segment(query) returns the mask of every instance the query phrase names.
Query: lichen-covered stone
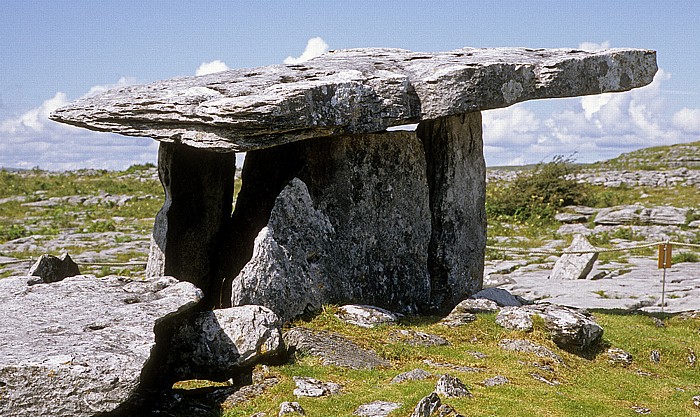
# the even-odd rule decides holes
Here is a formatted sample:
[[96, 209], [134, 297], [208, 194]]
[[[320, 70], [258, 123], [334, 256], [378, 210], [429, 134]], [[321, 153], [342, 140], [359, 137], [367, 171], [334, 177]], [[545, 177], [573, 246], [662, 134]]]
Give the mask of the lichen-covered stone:
[[[549, 278], [555, 280], [569, 279], [567, 280], [586, 279], [598, 257], [598, 252], [591, 253], [567, 253], [562, 255], [555, 263]], [[588, 251], [595, 250], [595, 248], [581, 233], [574, 236], [571, 246], [566, 249], [567, 252]]]
[[306, 149], [305, 163], [298, 174], [277, 197], [268, 222], [255, 239], [253, 256], [233, 281], [232, 305], [254, 304], [263, 305], [274, 311], [284, 320], [318, 309], [324, 304], [358, 302], [400, 312], [424, 311], [430, 303], [430, 280], [427, 263], [431, 224], [423, 147], [413, 132], [391, 132], [382, 134], [339, 137], [310, 143]]
[[169, 382], [159, 380], [162, 371], [164, 346], [156, 343], [156, 335], [194, 307], [202, 299], [202, 293], [191, 284], [168, 277], [139, 281], [116, 277], [97, 278], [89, 276], [74, 276], [55, 283], [27, 286], [26, 277], [13, 277], [0, 280], [0, 361], [0, 414], [6, 417], [40, 416], [69, 417], [86, 417], [110, 412], [127, 403], [140, 388], [152, 388]]
[[293, 141], [349, 133], [380, 132], [387, 127], [459, 114], [508, 106], [525, 100], [576, 96], [626, 90], [650, 84], [657, 69], [655, 51], [628, 49], [612, 49], [593, 52], [565, 49], [489, 48], [463, 48], [447, 52], [427, 53], [385, 48], [363, 48], [334, 51], [300, 64], [271, 66], [249, 69], [239, 69], [198, 77], [179, 78], [150, 84], [124, 87], [79, 100], [53, 113], [51, 119], [87, 128], [180, 143], [194, 147], [233, 151], [246, 151], [274, 146]]
[[258, 362], [271, 359], [282, 353], [283, 345], [280, 320], [271, 310], [255, 305], [242, 306], [201, 312], [186, 320], [178, 326], [169, 343], [168, 368], [175, 380], [202, 379], [213, 380], [228, 380], [245, 368], [253, 365]]

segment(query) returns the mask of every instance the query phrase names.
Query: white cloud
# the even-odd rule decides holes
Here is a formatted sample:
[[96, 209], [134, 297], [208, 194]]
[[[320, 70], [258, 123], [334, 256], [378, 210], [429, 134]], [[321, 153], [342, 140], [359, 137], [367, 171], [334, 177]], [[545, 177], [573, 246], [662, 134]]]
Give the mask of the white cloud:
[[286, 64], [296, 64], [307, 61], [313, 58], [321, 55], [329, 51], [329, 46], [321, 37], [315, 37], [308, 40], [306, 47], [302, 54], [296, 58], [289, 56], [283, 61]]
[[593, 96], [556, 100], [559, 110], [536, 113], [530, 110], [531, 103], [523, 103], [504, 109], [483, 112], [485, 151], [487, 162], [490, 166], [546, 161], [557, 155], [570, 155], [575, 153], [575, 158], [582, 163], [611, 158], [639, 148], [700, 140], [700, 109], [683, 109], [673, 112], [665, 100], [661, 86], [672, 75], [660, 68], [650, 85], [624, 93], [611, 93]]
[[582, 50], [587, 51], [593, 52], [610, 48], [610, 43], [609, 41], [605, 41], [601, 43], [600, 44], [591, 42], [583, 42], [579, 44], [578, 49]]
[[672, 119], [674, 126], [678, 128], [687, 133], [700, 134], [700, 109], [690, 109], [684, 107], [673, 115]]
[[[95, 132], [55, 122], [48, 119], [49, 114], [56, 109], [69, 103], [69, 99], [65, 93], [57, 92], [53, 97], [46, 100], [40, 105], [21, 114], [0, 121], [0, 167], [17, 168], [29, 168], [38, 167], [51, 170], [68, 170], [82, 168], [115, 169], [123, 169], [135, 163], [155, 162], [157, 155], [157, 142], [144, 138], [129, 138], [114, 134]], [[113, 84], [94, 86], [83, 96], [96, 94], [111, 88], [122, 86], [132, 83], [132, 79], [122, 78]]]
[[230, 69], [225, 63], [219, 60], [214, 60], [214, 61], [202, 63], [197, 69], [195, 73], [196, 76], [200, 76], [219, 72], [226, 71]]

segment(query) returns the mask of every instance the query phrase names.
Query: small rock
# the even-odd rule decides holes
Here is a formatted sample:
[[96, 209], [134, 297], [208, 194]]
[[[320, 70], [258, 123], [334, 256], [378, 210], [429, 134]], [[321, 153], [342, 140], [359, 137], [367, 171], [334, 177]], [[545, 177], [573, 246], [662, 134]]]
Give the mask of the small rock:
[[488, 288], [480, 291], [470, 297], [470, 298], [475, 299], [487, 299], [495, 302], [500, 306], [522, 306], [523, 304], [519, 299], [508, 292], [507, 290], [499, 288]]
[[661, 328], [665, 327], [665, 325], [664, 321], [656, 317], [652, 317], [654, 324], [657, 328]]
[[282, 402], [280, 405], [280, 410], [277, 417], [279, 417], [290, 414], [296, 413], [300, 415], [305, 415], [305, 411], [298, 402]]
[[444, 404], [438, 408], [437, 413], [437, 417], [463, 417], [461, 414], [457, 413], [455, 409], [448, 405]]
[[428, 347], [433, 346], [448, 346], [449, 342], [445, 339], [439, 336], [418, 331], [408, 330], [400, 330], [398, 333], [403, 341], [408, 344], [414, 346]]
[[510, 382], [505, 376], [497, 375], [497, 376], [484, 380], [483, 383], [484, 386], [489, 387], [497, 386], [506, 384]]
[[439, 395], [443, 395], [449, 398], [467, 397], [471, 397], [472, 395], [464, 383], [457, 378], [447, 374], [445, 374], [439, 379], [437, 383], [435, 392]]
[[562, 364], [564, 362], [562, 357], [548, 349], [524, 339], [504, 339], [499, 342], [499, 347], [505, 350], [526, 353], [531, 353], [543, 358], [551, 359], [558, 363]]
[[610, 363], [619, 364], [626, 367], [632, 364], [633, 358], [631, 354], [619, 348], [609, 348], [606, 353], [607, 356]]
[[559, 222], [568, 224], [573, 223], [584, 223], [588, 221], [588, 216], [583, 214], [573, 213], [557, 213], [554, 218]]
[[551, 386], [557, 386], [561, 383], [555, 380], [554, 379], [550, 380], [536, 373], [530, 373], [531, 377], [539, 381]]
[[692, 397], [692, 400], [695, 406], [699, 408], [700, 408], [700, 395]]
[[451, 313], [440, 321], [440, 324], [450, 327], [457, 327], [468, 324], [474, 322], [477, 318], [475, 314], [469, 313], [463, 312], [465, 313]]
[[482, 352], [474, 351], [468, 351], [464, 353], [466, 353], [472, 356], [477, 359], [484, 359], [488, 357], [488, 355]]
[[496, 318], [496, 323], [502, 327], [511, 330], [525, 331], [528, 332], [533, 330], [533, 323], [532, 318], [533, 312], [530, 310], [517, 307], [504, 307], [498, 314]]
[[647, 415], [651, 414], [651, 410], [650, 409], [646, 407], [636, 406], [632, 406], [631, 409], [637, 413], [643, 415]]
[[378, 307], [363, 305], [346, 305], [341, 307], [336, 315], [338, 318], [347, 323], [356, 325], [365, 328], [373, 328], [385, 324], [395, 324], [398, 320], [397, 316], [393, 313], [387, 310]]
[[660, 361], [660, 352], [657, 350], [652, 350], [650, 354], [650, 361], [658, 364]]
[[[598, 253], [584, 253], [580, 254], [563, 254], [556, 262], [549, 279], [558, 280], [568, 280], [585, 279], [592, 269], [594, 264], [598, 257]], [[565, 250], [570, 252], [575, 251], [586, 251], [595, 249], [582, 234], [578, 234], [574, 236], [572, 244]]]
[[294, 395], [298, 397], [319, 397], [327, 395], [331, 395], [339, 393], [341, 389], [341, 385], [330, 382], [325, 383], [313, 378], [293, 376], [293, 379], [297, 387], [293, 392]]
[[28, 276], [33, 276], [40, 277], [43, 283], [49, 283], [58, 282], [68, 277], [80, 275], [80, 272], [78, 266], [67, 253], [65, 253], [59, 257], [46, 254], [42, 255], [28, 271]]
[[697, 359], [697, 358], [694, 352], [691, 348], [688, 348], [688, 352], [687, 359], [689, 366], [694, 367], [696, 363]]
[[470, 373], [482, 372], [484, 369], [482, 368], [457, 365], [449, 363], [443, 363], [435, 362], [429, 359], [426, 359], [422, 362], [430, 366], [450, 369], [455, 370], [459, 372]]
[[383, 401], [376, 401], [366, 404], [360, 405], [357, 410], [352, 414], [365, 417], [384, 417], [388, 416], [391, 412], [401, 407], [403, 405], [399, 403]]
[[373, 369], [379, 367], [389, 366], [391, 364], [386, 360], [379, 357], [374, 351], [363, 349], [353, 342], [337, 334], [323, 331], [316, 332], [302, 327], [294, 327], [284, 334], [284, 341], [290, 352], [299, 351], [321, 358], [324, 365], [334, 365], [354, 369]]
[[250, 416], [253, 417], [266, 417], [267, 415], [267, 413], [263, 412], [258, 412]]
[[440, 396], [434, 392], [419, 401], [410, 417], [430, 417], [433, 413], [437, 411], [441, 404]]
[[400, 383], [411, 380], [423, 380], [428, 378], [432, 376], [433, 374], [422, 369], [413, 369], [413, 370], [406, 372], [400, 374], [394, 377], [391, 381], [392, 384]]
[[492, 313], [497, 312], [499, 308], [498, 304], [494, 301], [490, 299], [486, 298], [479, 298], [477, 299], [466, 299], [457, 304], [452, 311], [452, 313], [470, 313], [474, 314], [487, 313]]
[[278, 384], [280, 379], [272, 377], [274, 378], [267, 378], [259, 382], [252, 385], [247, 385], [242, 387], [226, 397], [222, 403], [223, 408], [231, 408], [236, 405], [249, 401], [261, 395], [270, 388]]

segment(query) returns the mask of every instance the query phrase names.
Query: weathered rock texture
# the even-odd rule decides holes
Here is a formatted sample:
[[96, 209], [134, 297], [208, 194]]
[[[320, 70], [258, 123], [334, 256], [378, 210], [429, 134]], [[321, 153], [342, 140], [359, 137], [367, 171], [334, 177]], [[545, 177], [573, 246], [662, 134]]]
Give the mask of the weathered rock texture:
[[318, 357], [321, 359], [324, 365], [332, 365], [354, 369], [373, 369], [379, 367], [385, 367], [391, 365], [388, 361], [378, 356], [375, 352], [363, 349], [353, 342], [337, 334], [328, 332], [317, 332], [300, 327], [294, 327], [284, 334], [284, 340], [286, 345], [290, 351], [303, 353]]
[[[598, 256], [597, 252], [591, 253], [571, 253], [563, 254], [555, 263], [549, 279], [558, 280], [566, 279], [570, 280], [581, 279], [586, 279], [591, 271]], [[578, 234], [574, 236], [572, 244], [565, 250], [568, 252], [584, 252], [596, 249], [583, 235]]]
[[38, 277], [37, 282], [50, 283], [60, 281], [67, 277], [75, 276], [80, 274], [79, 267], [66, 252], [59, 257], [52, 256], [47, 254], [41, 255], [28, 271], [27, 275]]
[[318, 308], [325, 303], [363, 302], [396, 311], [413, 312], [424, 310], [430, 305], [431, 278], [428, 272], [428, 252], [431, 236], [431, 222], [423, 147], [414, 134], [409, 132], [387, 133], [311, 141], [305, 150], [304, 161], [296, 177], [282, 191], [276, 199], [267, 223], [257, 235], [251, 259], [233, 281], [232, 305], [255, 304], [264, 305], [276, 312], [285, 320]]
[[217, 254], [222, 243], [221, 234], [230, 221], [232, 208], [235, 161], [235, 155], [214, 153], [173, 144], [161, 144], [158, 157], [159, 176], [165, 191], [165, 202], [156, 217], [146, 273], [148, 277], [171, 275], [181, 280], [191, 282], [204, 291], [206, 304], [210, 306], [219, 305], [221, 286], [220, 280], [216, 279]]
[[282, 353], [283, 347], [280, 319], [271, 311], [261, 306], [249, 305], [198, 313], [180, 324], [169, 342], [170, 346], [167, 367], [174, 380], [198, 379], [217, 380], [228, 380], [247, 367], [251, 367], [257, 362], [274, 359]]
[[27, 286], [27, 277], [13, 277], [0, 280], [0, 327], [0, 414], [6, 417], [35, 416], [73, 417], [88, 416], [112, 412], [132, 397], [139, 388], [150, 388], [168, 381], [158, 381], [163, 357], [157, 357], [165, 346], [156, 345], [156, 338], [202, 299], [202, 292], [190, 284], [167, 277], [154, 280], [138, 281], [114, 277], [98, 278], [87, 276], [75, 276], [56, 283]]
[[586, 95], [614, 91], [624, 91], [650, 83], [657, 69], [654, 50], [614, 49], [592, 52], [564, 49], [488, 48], [463, 48], [448, 52], [426, 53], [384, 48], [364, 48], [331, 52], [300, 64], [233, 70], [205, 76], [174, 79], [140, 86], [129, 86], [79, 100], [53, 113], [51, 117], [55, 120], [91, 129], [152, 138], [160, 141], [182, 143], [193, 147], [232, 151], [246, 151], [274, 146], [293, 141], [349, 133], [363, 133], [381, 131], [390, 126], [508, 106], [525, 100]]

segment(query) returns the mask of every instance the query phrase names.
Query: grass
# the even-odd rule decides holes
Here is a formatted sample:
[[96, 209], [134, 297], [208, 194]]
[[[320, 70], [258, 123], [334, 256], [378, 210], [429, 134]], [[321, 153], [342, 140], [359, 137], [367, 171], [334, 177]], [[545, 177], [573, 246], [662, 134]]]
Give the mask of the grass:
[[[281, 401], [298, 401], [309, 415], [322, 417], [351, 416], [359, 405], [376, 400], [400, 402], [404, 405], [390, 416], [408, 416], [420, 399], [434, 390], [437, 379], [446, 370], [431, 367], [423, 363], [424, 358], [436, 362], [485, 368], [484, 372], [476, 373], [447, 372], [461, 379], [473, 393], [473, 399], [442, 399], [464, 416], [634, 416], [633, 406], [647, 407], [656, 415], [672, 416], [694, 415], [693, 396], [700, 394], [700, 381], [697, 377], [698, 367], [691, 367], [686, 359], [689, 352], [700, 352], [699, 320], [683, 321], [677, 318], [666, 318], [664, 328], [657, 328], [650, 316], [634, 314], [595, 313], [595, 318], [605, 329], [603, 347], [610, 346], [621, 348], [633, 354], [634, 362], [629, 368], [610, 364], [602, 349], [587, 355], [578, 355], [557, 348], [540, 325], [531, 334], [506, 330], [495, 324], [495, 314], [481, 314], [475, 323], [457, 328], [448, 328], [436, 323], [436, 317], [408, 317], [396, 326], [389, 325], [367, 330], [344, 324], [334, 317], [335, 307], [329, 307], [311, 321], [296, 323], [313, 329], [335, 331], [391, 360], [393, 367], [386, 369], [356, 371], [332, 366], [322, 366], [315, 357], [302, 356], [283, 366], [271, 368], [271, 373], [282, 382], [254, 400], [224, 411], [224, 417], [248, 417], [257, 411], [276, 416]], [[565, 365], [547, 363], [555, 368], [553, 373], [539, 370], [529, 363], [544, 361], [536, 356], [503, 351], [497, 345], [502, 338], [526, 338], [553, 350], [564, 358]], [[343, 385], [342, 393], [331, 397], [313, 398], [297, 398], [293, 396], [293, 376], [306, 376]], [[400, 329], [409, 329], [436, 334], [448, 339], [451, 344], [446, 347], [414, 347], [392, 339], [392, 333]], [[394, 375], [419, 367], [437, 375], [434, 379], [389, 384]], [[502, 374], [510, 380], [509, 384], [488, 388], [482, 385], [483, 379]], [[535, 380], [531, 373], [538, 373], [550, 380], [555, 379], [562, 385], [551, 386]], [[657, 365], [647, 358], [653, 349], [661, 352], [661, 361]], [[489, 355], [484, 359], [475, 359], [468, 351], [478, 351]]]

